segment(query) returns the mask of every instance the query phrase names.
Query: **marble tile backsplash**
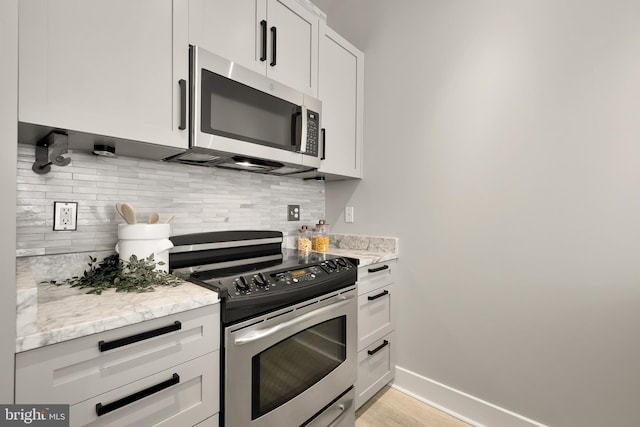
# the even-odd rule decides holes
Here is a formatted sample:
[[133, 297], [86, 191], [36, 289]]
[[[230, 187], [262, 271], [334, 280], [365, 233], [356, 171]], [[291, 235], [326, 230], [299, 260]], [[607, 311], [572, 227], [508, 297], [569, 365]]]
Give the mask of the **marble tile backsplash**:
[[[280, 230], [287, 234], [292, 233], [303, 224], [314, 224], [325, 215], [325, 190], [323, 181], [307, 181], [297, 178], [289, 178], [123, 157], [108, 158], [82, 152], [72, 152], [68, 155], [72, 160], [70, 165], [63, 167], [53, 166], [50, 174], [37, 175], [31, 170], [35, 153], [34, 145], [19, 144], [17, 166], [17, 256], [28, 256], [113, 250], [117, 241], [117, 224], [124, 223], [114, 208], [115, 202], [129, 202], [137, 209], [139, 220], [145, 221], [150, 213], [157, 212], [162, 220], [175, 215], [172, 225], [172, 235], [198, 232], [240, 229]], [[53, 201], [78, 202], [77, 231], [53, 231]], [[301, 221], [287, 222], [286, 213], [288, 204], [301, 205]]]

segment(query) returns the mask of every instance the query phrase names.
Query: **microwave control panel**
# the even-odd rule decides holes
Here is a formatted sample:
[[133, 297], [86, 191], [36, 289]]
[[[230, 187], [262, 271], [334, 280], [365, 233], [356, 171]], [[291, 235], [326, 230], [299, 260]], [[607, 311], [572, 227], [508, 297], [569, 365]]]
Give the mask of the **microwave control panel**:
[[307, 131], [306, 150], [302, 153], [318, 157], [319, 136], [319, 114], [311, 110], [307, 110]]

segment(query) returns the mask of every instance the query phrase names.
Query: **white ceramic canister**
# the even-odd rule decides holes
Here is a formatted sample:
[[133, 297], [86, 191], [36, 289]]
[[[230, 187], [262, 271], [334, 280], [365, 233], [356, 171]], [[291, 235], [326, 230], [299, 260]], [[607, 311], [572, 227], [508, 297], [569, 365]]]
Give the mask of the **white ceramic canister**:
[[[129, 261], [131, 255], [136, 255], [137, 259], [146, 258], [153, 253], [156, 264], [156, 270], [168, 272], [169, 256], [169, 249], [173, 248], [173, 243], [169, 240], [170, 234], [170, 224], [118, 224], [118, 242], [115, 249], [118, 254], [120, 259], [124, 261]], [[165, 263], [162, 265], [157, 265], [161, 261]]]

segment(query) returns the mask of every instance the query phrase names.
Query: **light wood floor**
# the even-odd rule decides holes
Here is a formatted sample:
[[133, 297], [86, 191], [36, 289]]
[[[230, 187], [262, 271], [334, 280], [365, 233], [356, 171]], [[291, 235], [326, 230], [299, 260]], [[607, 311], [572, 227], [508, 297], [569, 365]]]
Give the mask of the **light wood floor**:
[[419, 401], [386, 385], [382, 390], [360, 408], [356, 413], [356, 427], [391, 427], [395, 426], [402, 427], [470, 427], [470, 425]]

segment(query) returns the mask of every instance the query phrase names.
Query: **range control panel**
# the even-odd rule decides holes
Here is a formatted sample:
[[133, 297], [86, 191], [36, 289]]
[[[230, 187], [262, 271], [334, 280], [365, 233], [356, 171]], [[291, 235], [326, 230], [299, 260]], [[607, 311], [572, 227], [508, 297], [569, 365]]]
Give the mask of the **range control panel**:
[[320, 281], [340, 272], [351, 269], [356, 267], [348, 261], [342, 258], [338, 258], [324, 261], [316, 265], [306, 266], [295, 269], [263, 273], [261, 272], [249, 275], [241, 276], [233, 279], [232, 289], [229, 289], [229, 296], [240, 296], [279, 290], [289, 289], [303, 286]]

